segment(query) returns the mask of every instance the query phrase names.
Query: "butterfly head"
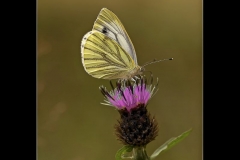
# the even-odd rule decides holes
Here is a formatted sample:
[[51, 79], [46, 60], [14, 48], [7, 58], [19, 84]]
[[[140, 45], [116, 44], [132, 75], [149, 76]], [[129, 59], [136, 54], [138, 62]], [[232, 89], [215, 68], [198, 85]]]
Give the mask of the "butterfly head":
[[145, 69], [144, 67], [140, 67], [139, 72], [142, 73], [146, 70]]

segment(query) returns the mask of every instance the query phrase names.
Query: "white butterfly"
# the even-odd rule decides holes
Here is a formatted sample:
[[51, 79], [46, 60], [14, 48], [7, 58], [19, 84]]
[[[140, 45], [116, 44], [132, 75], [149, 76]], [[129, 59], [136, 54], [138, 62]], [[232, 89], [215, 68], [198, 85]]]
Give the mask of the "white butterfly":
[[[85, 71], [90, 75], [96, 78], [109, 79], [129, 79], [140, 74], [144, 71], [144, 66], [153, 63], [158, 62], [164, 60], [153, 61], [143, 66], [138, 66], [136, 53], [133, 45], [124, 27], [116, 15], [111, 11], [104, 7], [100, 12], [95, 22], [92, 31], [85, 34], [82, 40], [81, 45], [81, 51], [82, 61]], [[163, 59], [166, 60], [172, 60], [170, 59]]]

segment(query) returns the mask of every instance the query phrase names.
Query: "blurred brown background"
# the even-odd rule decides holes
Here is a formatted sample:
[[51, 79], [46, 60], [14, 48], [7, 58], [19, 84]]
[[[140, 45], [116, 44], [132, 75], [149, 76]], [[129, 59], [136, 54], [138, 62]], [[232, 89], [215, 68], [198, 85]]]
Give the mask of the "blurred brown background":
[[160, 80], [158, 92], [150, 102], [148, 108], [151, 113], [155, 116], [159, 124], [159, 136], [146, 147], [149, 155], [158, 147], [172, 137], [177, 136], [192, 127], [192, 133], [183, 141], [156, 159], [165, 160], [202, 160], [202, 154], [202, 0], [162, 0], [136, 1], [116, 0], [112, 1], [102, 0], [67, 0], [38, 0], [37, 11], [38, 54], [37, 63], [37, 85], [38, 89], [37, 112], [37, 153], [38, 160], [114, 160], [115, 153], [122, 145], [115, 139], [113, 126], [120, 115], [111, 107], [101, 105], [103, 98], [97, 87], [104, 85], [110, 89], [108, 80], [101, 80], [93, 78], [84, 71], [81, 61], [80, 48], [81, 39], [85, 33], [91, 30], [94, 22], [101, 8], [105, 7], [113, 11], [123, 23], [136, 49], [139, 65], [153, 59], [174, 58], [174, 61], [167, 61], [148, 66], [146, 70], [151, 70]]

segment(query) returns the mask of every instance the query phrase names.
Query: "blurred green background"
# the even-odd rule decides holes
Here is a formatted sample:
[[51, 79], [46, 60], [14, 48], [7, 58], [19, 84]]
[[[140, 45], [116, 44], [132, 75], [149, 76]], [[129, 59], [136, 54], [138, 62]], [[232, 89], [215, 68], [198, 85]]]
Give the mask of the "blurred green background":
[[113, 160], [116, 152], [122, 145], [116, 140], [113, 127], [119, 117], [118, 112], [112, 107], [101, 105], [103, 98], [98, 88], [101, 84], [110, 88], [109, 81], [96, 79], [87, 74], [84, 70], [81, 62], [80, 47], [81, 40], [84, 34], [92, 29], [93, 24], [100, 10], [105, 7], [113, 11], [123, 23], [134, 45], [137, 55], [139, 64], [143, 65], [146, 61], [173, 57], [174, 61], [167, 61], [148, 66], [146, 70], [151, 70], [159, 79], [159, 91], [151, 100], [147, 109], [155, 116], [159, 124], [159, 136], [146, 147], [149, 155], [159, 146], [172, 137], [177, 136], [192, 127], [192, 133], [184, 140], [170, 150], [162, 154], [158, 159], [165, 160], [202, 160], [202, 154], [202, 40], [202, 0], [141, 0], [136, 1], [116, 0], [112, 1], [102, 0], [81, 0], [38, 0], [37, 11], [37, 42], [38, 46], [37, 59], [37, 159], [39, 160]]

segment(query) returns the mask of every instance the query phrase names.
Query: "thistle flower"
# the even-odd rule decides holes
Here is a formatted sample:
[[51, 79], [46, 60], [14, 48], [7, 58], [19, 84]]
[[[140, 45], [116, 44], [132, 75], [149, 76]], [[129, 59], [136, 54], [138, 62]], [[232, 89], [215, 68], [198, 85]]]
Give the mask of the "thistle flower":
[[105, 87], [101, 86], [100, 89], [105, 98], [105, 103], [101, 104], [113, 106], [117, 109], [120, 114], [120, 118], [115, 126], [115, 133], [118, 139], [125, 145], [129, 145], [141, 147], [146, 145], [153, 140], [154, 140], [157, 135], [158, 130], [156, 120], [148, 113], [147, 108], [148, 102], [153, 96], [157, 92], [158, 78], [157, 80], [157, 84], [153, 86], [153, 78], [151, 75], [150, 84], [148, 84], [146, 77], [141, 76], [138, 78], [136, 78], [131, 81], [130, 80], [118, 81], [116, 82], [116, 86], [115, 88], [110, 80], [110, 82], [112, 89], [111, 91], [107, 91]]

